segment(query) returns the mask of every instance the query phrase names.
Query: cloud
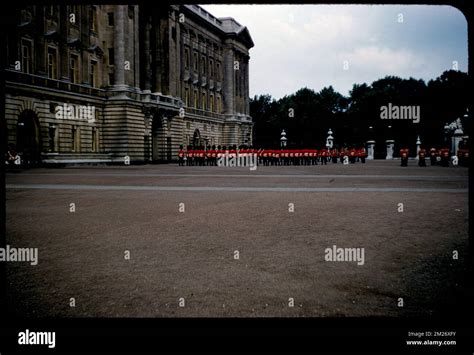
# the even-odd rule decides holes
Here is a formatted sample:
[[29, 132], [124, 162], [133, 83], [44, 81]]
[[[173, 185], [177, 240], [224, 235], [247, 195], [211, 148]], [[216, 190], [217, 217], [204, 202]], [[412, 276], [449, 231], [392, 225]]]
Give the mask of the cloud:
[[357, 47], [352, 52], [340, 54], [341, 60], [347, 60], [350, 67], [354, 68], [355, 70], [381, 72], [385, 73], [388, 75], [399, 75], [412, 72], [416, 72], [425, 62], [423, 56], [406, 49], [393, 49], [374, 46], [370, 46], [366, 47]]
[[[268, 93], [277, 98], [290, 94], [304, 86], [318, 90], [330, 85], [346, 96], [354, 83], [371, 82], [387, 75], [421, 78], [427, 80], [438, 77], [443, 71], [451, 68], [453, 60], [458, 60], [460, 70], [467, 71], [467, 24], [462, 14], [456, 9], [449, 6], [407, 5], [203, 5], [203, 7], [217, 17], [231, 16], [248, 28], [256, 46], [250, 50], [250, 96]], [[343, 70], [343, 60], [349, 60], [349, 70]], [[405, 22], [398, 23], [398, 16], [402, 12]]]

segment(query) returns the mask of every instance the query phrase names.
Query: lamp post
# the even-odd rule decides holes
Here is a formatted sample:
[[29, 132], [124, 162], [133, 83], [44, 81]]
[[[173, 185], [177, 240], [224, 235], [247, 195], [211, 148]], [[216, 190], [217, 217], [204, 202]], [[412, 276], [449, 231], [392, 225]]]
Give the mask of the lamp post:
[[[375, 140], [371, 139], [367, 141], [367, 160], [374, 160], [374, 152]], [[369, 126], [369, 137], [372, 138], [373, 136], [373, 127], [371, 126]]]
[[394, 145], [395, 141], [392, 139], [392, 129], [391, 131], [392, 126], [389, 125], [387, 129], [388, 138], [386, 141], [386, 160], [392, 160], [393, 158]]
[[419, 160], [419, 152], [421, 148], [421, 142], [419, 134], [417, 137], [416, 146], [416, 160]]
[[447, 122], [444, 127], [444, 142], [447, 148], [449, 140], [450, 127]]
[[286, 133], [284, 129], [283, 129], [281, 133], [280, 144], [281, 148], [285, 148], [287, 144], [287, 142]]
[[334, 137], [332, 135], [333, 133], [331, 129], [329, 127], [328, 134], [327, 132], [328, 136], [326, 142], [326, 146], [328, 150], [332, 149], [333, 147]]

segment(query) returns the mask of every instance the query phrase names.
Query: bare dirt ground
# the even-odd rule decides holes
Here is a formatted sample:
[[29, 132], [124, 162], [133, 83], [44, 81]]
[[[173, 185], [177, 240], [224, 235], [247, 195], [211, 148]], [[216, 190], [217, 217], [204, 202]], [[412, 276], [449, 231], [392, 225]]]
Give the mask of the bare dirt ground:
[[[25, 263], [7, 263], [8, 305], [16, 314], [34, 317], [235, 317], [316, 317], [341, 316], [436, 317], [459, 311], [460, 300], [468, 294], [464, 280], [468, 243], [468, 168], [417, 167], [411, 160], [409, 168], [401, 168], [398, 161], [370, 161], [366, 164], [295, 167], [259, 167], [255, 172], [245, 168], [183, 167], [171, 165], [123, 166], [25, 170], [7, 173], [7, 242], [10, 246], [39, 248], [39, 263], [35, 267]], [[364, 248], [365, 263], [325, 261], [325, 249], [333, 247]], [[75, 203], [76, 212], [70, 213], [70, 203]], [[455, 249], [459, 254], [458, 260], [452, 259]], [[130, 261], [125, 258], [125, 251], [130, 251]], [[75, 307], [70, 307], [70, 299], [75, 298]], [[289, 306], [289, 298], [294, 299], [294, 307]], [[399, 298], [403, 298], [403, 307], [399, 307]]]

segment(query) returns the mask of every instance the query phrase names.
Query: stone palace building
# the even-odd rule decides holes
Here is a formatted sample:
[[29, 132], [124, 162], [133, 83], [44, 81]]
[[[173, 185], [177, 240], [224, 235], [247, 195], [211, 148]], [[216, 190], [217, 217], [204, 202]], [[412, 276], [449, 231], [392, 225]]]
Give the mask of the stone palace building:
[[121, 162], [128, 156], [131, 162], [175, 161], [180, 146], [252, 145], [252, 120], [249, 114], [249, 50], [254, 44], [247, 28], [232, 18], [217, 18], [196, 5], [149, 6], [145, 5], [67, 5], [41, 6], [22, 6], [14, 15], [15, 26], [6, 34], [5, 103], [5, 127], [9, 144], [28, 161], [47, 163], [80, 163]]

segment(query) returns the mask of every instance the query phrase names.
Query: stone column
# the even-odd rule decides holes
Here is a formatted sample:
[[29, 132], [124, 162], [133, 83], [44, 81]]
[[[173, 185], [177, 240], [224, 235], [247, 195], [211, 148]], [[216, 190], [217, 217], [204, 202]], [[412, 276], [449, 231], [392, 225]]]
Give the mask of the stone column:
[[416, 146], [416, 160], [419, 160], [419, 152], [421, 149], [421, 142], [419, 134], [417, 137]]
[[248, 115], [250, 114], [250, 108], [249, 89], [249, 57], [247, 56], [245, 60], [245, 71], [244, 75], [245, 81], [245, 88], [244, 92], [245, 96], [244, 98], [245, 108], [245, 114]]
[[114, 44], [115, 53], [114, 62], [114, 76], [115, 86], [122, 88], [125, 88], [125, 75], [124, 71], [125, 53], [125, 37], [124, 33], [125, 9], [128, 6], [121, 5], [117, 5], [115, 9], [115, 15], [114, 13], [115, 21]]
[[235, 76], [234, 69], [234, 55], [232, 45], [231, 43], [227, 42], [224, 49], [223, 58], [224, 61], [223, 66], [223, 83], [224, 109], [224, 113], [229, 114], [234, 114], [234, 80]]
[[367, 151], [368, 157], [367, 155], [367, 160], [373, 160], [374, 158], [374, 151], [375, 143], [377, 143], [373, 140], [369, 140], [368, 142], [367, 140]]
[[386, 140], [386, 160], [391, 160], [393, 159], [394, 145], [394, 140]]
[[60, 73], [59, 78], [62, 80], [69, 80], [69, 53], [67, 44], [68, 24], [69, 18], [67, 12], [67, 6], [64, 5], [59, 7], [60, 11], [59, 22], [59, 49]]
[[151, 93], [151, 66], [150, 59], [151, 55], [150, 40], [150, 27], [149, 19], [147, 18], [144, 25], [144, 49], [143, 47], [144, 53], [144, 93]]
[[[90, 47], [90, 38], [89, 33], [90, 29], [90, 15], [89, 10], [90, 6], [84, 6], [80, 20], [80, 40], [82, 45], [87, 49]], [[82, 50], [81, 57], [81, 62], [82, 64], [80, 68], [81, 71], [80, 76], [80, 80], [79, 84], [89, 84], [93, 87], [93, 83], [89, 83], [89, 79], [90, 61], [89, 54], [88, 50]]]
[[453, 146], [451, 154], [457, 156], [457, 154], [459, 147], [459, 143], [463, 140], [462, 136], [464, 135], [463, 130], [459, 128], [457, 128], [454, 132], [452, 138], [452, 146]]
[[[47, 74], [45, 59], [47, 58], [47, 53], [44, 52], [48, 50], [45, 47], [44, 34], [45, 30], [44, 11], [44, 6], [36, 6], [37, 14], [37, 19], [35, 22], [35, 29], [34, 33], [35, 39], [34, 53], [36, 65], [36, 72], [31, 72], [34, 74], [43, 75]], [[60, 7], [66, 7], [65, 5]]]
[[134, 80], [134, 88], [140, 88], [140, 46], [139, 23], [139, 10], [138, 5], [134, 5], [134, 15], [133, 28], [134, 32], [133, 37], [133, 43], [135, 54], [134, 62], [133, 66]]

